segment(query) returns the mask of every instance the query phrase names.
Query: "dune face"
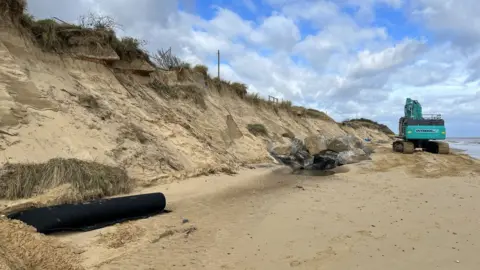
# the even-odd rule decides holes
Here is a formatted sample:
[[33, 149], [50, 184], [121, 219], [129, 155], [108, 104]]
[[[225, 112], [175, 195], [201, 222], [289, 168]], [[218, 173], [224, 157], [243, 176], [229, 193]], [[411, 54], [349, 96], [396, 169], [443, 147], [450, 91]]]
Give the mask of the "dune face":
[[[93, 50], [87, 54], [88, 46], [74, 42], [77, 29], [71, 30], [69, 38], [71, 46], [54, 53], [49, 51], [22, 35], [20, 30], [12, 26], [1, 29], [0, 60], [0, 110], [1, 128], [4, 133], [0, 141], [4, 157], [3, 162], [45, 162], [53, 158], [75, 158], [125, 167], [130, 176], [142, 180], [157, 178], [159, 182], [207, 173], [211, 171], [234, 170], [244, 164], [263, 162], [271, 160], [267, 151], [267, 142], [278, 144], [288, 143], [290, 139], [281, 135], [294, 130], [294, 137], [303, 138], [313, 134], [321, 134], [329, 138], [350, 134], [362, 139], [366, 137], [387, 140], [389, 136], [373, 128], [341, 126], [321, 112], [294, 107], [275, 106], [257, 98], [247, 97], [238, 89], [238, 85], [215, 81], [198, 70], [189, 68], [171, 71], [157, 71], [144, 59], [120, 59], [113, 49]], [[265, 130], [259, 133], [255, 128], [261, 127]]]

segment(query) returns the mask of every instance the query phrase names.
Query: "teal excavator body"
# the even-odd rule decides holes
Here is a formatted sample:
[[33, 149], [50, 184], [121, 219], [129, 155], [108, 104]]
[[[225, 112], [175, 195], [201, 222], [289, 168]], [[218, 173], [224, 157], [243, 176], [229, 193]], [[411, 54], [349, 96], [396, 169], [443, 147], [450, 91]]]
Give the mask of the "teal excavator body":
[[397, 136], [398, 140], [393, 143], [393, 150], [396, 152], [413, 153], [416, 148], [420, 148], [429, 152], [441, 154], [447, 154], [449, 151], [449, 145], [445, 142], [439, 142], [446, 139], [446, 130], [445, 123], [440, 114], [423, 114], [421, 105], [418, 101], [407, 98], [404, 108], [404, 116], [399, 119], [399, 135]]

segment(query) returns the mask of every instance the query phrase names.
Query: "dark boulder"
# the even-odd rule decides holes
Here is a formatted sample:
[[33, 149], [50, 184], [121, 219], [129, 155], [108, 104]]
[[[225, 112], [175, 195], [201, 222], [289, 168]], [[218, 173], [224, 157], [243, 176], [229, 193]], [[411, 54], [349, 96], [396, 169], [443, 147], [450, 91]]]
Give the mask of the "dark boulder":
[[351, 135], [341, 136], [330, 139], [317, 135], [306, 137], [305, 141], [294, 137], [291, 141], [291, 146], [282, 145], [281, 147], [269, 147], [270, 154], [279, 162], [290, 167], [295, 170], [330, 170], [342, 165], [356, 163], [365, 160], [371, 159], [370, 154], [374, 151], [370, 148], [365, 146], [361, 140]]

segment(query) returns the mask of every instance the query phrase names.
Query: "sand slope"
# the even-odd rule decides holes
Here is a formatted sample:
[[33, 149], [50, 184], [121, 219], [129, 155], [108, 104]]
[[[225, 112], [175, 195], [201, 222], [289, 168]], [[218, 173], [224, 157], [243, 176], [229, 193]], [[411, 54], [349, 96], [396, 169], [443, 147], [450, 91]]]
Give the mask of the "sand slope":
[[[266, 151], [266, 138], [254, 136], [247, 129], [247, 124], [264, 124], [269, 134], [269, 140], [281, 143], [285, 140], [281, 135], [290, 129], [300, 138], [313, 134], [322, 134], [329, 137], [351, 133], [363, 138], [388, 139], [386, 135], [378, 131], [364, 128], [355, 129], [343, 129], [335, 123], [306, 117], [299, 117], [285, 111], [246, 102], [227, 89], [219, 91], [208, 85], [201, 74], [189, 72], [161, 72], [139, 75], [110, 68], [100, 63], [72, 58], [43, 52], [13, 33], [3, 31], [0, 46], [0, 77], [3, 82], [0, 86], [2, 130], [6, 132], [0, 139], [0, 146], [3, 150], [3, 162], [41, 162], [56, 157], [71, 157], [125, 166], [131, 176], [146, 181], [156, 178], [160, 183], [170, 177], [177, 178], [190, 175], [196, 175], [214, 169], [218, 170], [233, 169], [243, 164], [270, 160]], [[165, 90], [156, 88], [154, 82], [161, 82], [170, 86]]]

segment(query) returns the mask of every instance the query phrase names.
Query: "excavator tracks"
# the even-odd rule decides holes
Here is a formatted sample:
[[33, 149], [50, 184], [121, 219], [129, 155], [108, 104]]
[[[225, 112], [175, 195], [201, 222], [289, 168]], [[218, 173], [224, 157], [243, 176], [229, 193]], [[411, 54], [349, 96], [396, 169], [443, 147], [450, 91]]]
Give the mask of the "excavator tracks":
[[438, 146], [439, 146], [438, 150], [438, 154], [448, 154], [450, 153], [449, 144], [444, 142], [437, 142]]
[[399, 141], [395, 141], [392, 146], [394, 152], [398, 152], [406, 154], [413, 154], [415, 149], [415, 147], [413, 143], [411, 142]]
[[[450, 153], [449, 144], [445, 142], [430, 141], [429, 140], [424, 149], [424, 151], [436, 154], [448, 154]], [[392, 147], [394, 152], [397, 152], [407, 154], [413, 154], [415, 150], [415, 146], [413, 142], [398, 141], [394, 141]]]
[[426, 150], [428, 152], [438, 154], [449, 154], [450, 150], [449, 149], [449, 144], [445, 142], [443, 142], [429, 141]]

